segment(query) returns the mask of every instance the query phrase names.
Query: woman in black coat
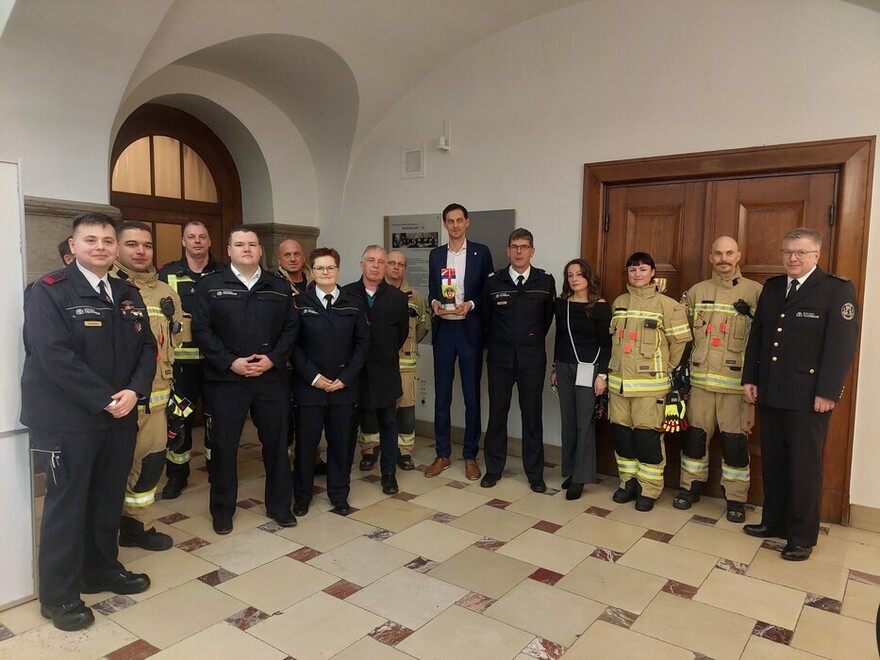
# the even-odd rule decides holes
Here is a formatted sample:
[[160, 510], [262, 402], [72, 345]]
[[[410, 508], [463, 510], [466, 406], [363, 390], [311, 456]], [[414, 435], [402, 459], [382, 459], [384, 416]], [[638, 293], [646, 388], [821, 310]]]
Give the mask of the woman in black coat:
[[556, 336], [555, 343], [555, 360], [551, 374], [551, 384], [557, 387], [561, 413], [562, 475], [566, 478], [562, 485], [566, 490], [566, 499], [573, 500], [581, 497], [585, 483], [594, 483], [597, 475], [594, 410], [595, 398], [604, 394], [607, 387], [607, 368], [611, 345], [609, 333], [611, 314], [610, 306], [599, 294], [598, 281], [589, 263], [581, 259], [574, 259], [567, 264], [564, 271], [562, 294], [555, 302]]

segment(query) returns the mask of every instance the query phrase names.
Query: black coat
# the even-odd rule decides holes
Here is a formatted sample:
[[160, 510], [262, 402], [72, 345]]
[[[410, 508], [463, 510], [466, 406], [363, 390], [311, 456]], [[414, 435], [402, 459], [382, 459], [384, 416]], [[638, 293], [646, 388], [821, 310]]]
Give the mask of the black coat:
[[367, 295], [362, 279], [345, 286], [343, 290], [361, 298], [367, 313], [370, 336], [370, 348], [365, 366], [361, 373], [361, 388], [360, 405], [369, 409], [374, 409], [393, 405], [402, 395], [402, 390], [399, 365], [399, 351], [406, 341], [409, 331], [408, 296], [400, 290], [382, 281], [377, 288], [371, 308], [367, 302]]
[[264, 353], [275, 365], [259, 377], [266, 381], [287, 379], [286, 366], [296, 340], [300, 319], [294, 310], [290, 287], [273, 274], [263, 270], [260, 277], [250, 291], [226, 265], [221, 270], [201, 278], [196, 287], [192, 327], [194, 339], [205, 358], [205, 376], [207, 380], [235, 381], [247, 378], [233, 372], [230, 367], [236, 358]]
[[63, 269], [45, 276], [31, 287], [25, 299], [24, 341], [26, 353], [22, 378], [22, 423], [32, 429], [42, 431], [75, 432], [108, 430], [112, 424], [126, 424], [136, 428], [137, 407], [125, 418], [117, 421], [103, 409], [111, 402], [111, 395], [128, 388], [143, 396], [149, 396], [156, 367], [156, 345], [142, 297], [134, 285], [115, 278], [109, 278], [113, 304], [104, 302], [76, 266], [76, 262]]
[[843, 384], [854, 357], [858, 334], [858, 305], [853, 284], [847, 280], [823, 272], [818, 267], [799, 289], [786, 300], [787, 277], [783, 275], [768, 280], [759, 299], [746, 350], [742, 383], [758, 385], [758, 404], [792, 410], [812, 410], [816, 396], [837, 401], [842, 395]]
[[496, 271], [489, 276], [484, 287], [483, 315], [488, 338], [488, 349], [487, 364], [511, 369], [516, 365], [522, 367], [534, 367], [546, 365], [545, 338], [553, 319], [556, 290], [553, 276], [532, 265], [529, 277], [519, 290], [511, 278], [508, 267]]
[[[337, 405], [358, 403], [359, 394], [360, 373], [366, 361], [370, 343], [370, 338], [364, 302], [356, 295], [344, 290], [329, 311], [317, 297], [321, 293], [314, 284], [310, 284], [306, 293], [294, 297], [295, 310], [300, 320], [300, 330], [293, 354], [293, 400], [300, 405]], [[319, 374], [332, 381], [338, 379], [347, 385], [344, 389], [329, 393], [312, 386], [312, 382]]]

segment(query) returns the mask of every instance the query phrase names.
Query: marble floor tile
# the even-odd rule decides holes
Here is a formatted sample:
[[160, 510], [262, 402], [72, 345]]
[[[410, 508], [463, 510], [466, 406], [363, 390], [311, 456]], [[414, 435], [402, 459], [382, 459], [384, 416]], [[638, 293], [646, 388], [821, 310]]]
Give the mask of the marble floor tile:
[[[361, 510], [390, 497], [382, 492], [380, 485], [367, 482], [361, 479], [352, 479], [348, 501], [351, 506]], [[323, 493], [321, 499], [326, 499]]]
[[430, 520], [424, 520], [388, 538], [384, 543], [437, 562], [442, 562], [480, 540], [482, 536], [455, 527]]
[[590, 599], [637, 614], [642, 612], [666, 584], [668, 579], [614, 563], [595, 558], [588, 558], [563, 577], [555, 586]]
[[872, 623], [875, 622], [880, 604], [880, 587], [866, 584], [851, 579], [847, 583], [841, 614], [853, 618]]
[[803, 608], [805, 596], [804, 592], [745, 576], [717, 569], [712, 571], [700, 588], [694, 600], [750, 618], [776, 625], [790, 630], [794, 629]]
[[493, 599], [498, 599], [520, 582], [533, 573], [539, 567], [515, 559], [474, 547], [469, 547], [441, 564], [429, 573], [432, 577], [438, 578], [467, 590], [476, 592]]
[[589, 514], [580, 514], [556, 532], [557, 535], [620, 552], [626, 552], [644, 535], [645, 529], [637, 526]]
[[675, 534], [688, 522], [694, 514], [690, 511], [681, 511], [673, 508], [655, 507], [651, 512], [639, 512], [631, 505], [616, 508], [608, 515], [608, 519], [670, 534]]
[[[690, 509], [684, 511], [693, 515], [700, 515], [718, 520], [724, 517], [726, 510], [726, 501], [722, 498], [709, 497], [704, 495], [699, 502], [693, 504]], [[666, 488], [656, 502], [655, 507], [659, 507], [681, 511], [674, 508], [673, 504], [674, 500], [678, 493], [678, 489], [674, 489]]]
[[96, 621], [92, 626], [84, 630], [75, 632], [65, 632], [58, 630], [44, 619], [44, 624], [0, 642], [0, 658], [8, 658], [12, 660], [89, 660], [101, 657], [137, 640], [138, 636], [102, 615], [96, 615]]
[[691, 522], [683, 526], [670, 542], [673, 545], [689, 549], [746, 564], [750, 563], [761, 546], [761, 539], [748, 536], [742, 533], [731, 532], [713, 527]]
[[463, 489], [451, 488], [434, 489], [411, 500], [412, 504], [457, 516], [461, 516], [481, 505], [485, 504], [492, 498]]
[[716, 565], [718, 557], [647, 539], [641, 539], [616, 563], [634, 568], [696, 587], [700, 586]]
[[583, 512], [588, 507], [578, 500], [571, 501], [565, 500], [565, 493], [560, 493], [554, 496], [544, 494], [531, 493], [512, 503], [506, 510], [536, 518], [540, 520], [546, 520], [557, 524], [564, 525]]
[[787, 646], [753, 635], [748, 642], [742, 655], [740, 660], [820, 660], [820, 656]]
[[364, 537], [359, 537], [308, 561], [309, 565], [342, 578], [359, 586], [364, 587], [411, 561], [417, 557], [416, 555]]
[[[350, 518], [372, 526], [395, 532], [399, 532], [413, 525], [434, 515], [437, 511], [418, 505], [417, 498], [408, 502], [404, 502], [393, 498], [387, 498], [351, 514]], [[458, 492], [451, 489], [447, 489], [453, 492]]]
[[196, 658], [246, 658], [250, 660], [282, 660], [286, 657], [285, 653], [222, 621], [150, 657], [155, 660], [192, 660]]
[[282, 614], [272, 617], [248, 630], [249, 634], [294, 658], [305, 660], [313, 658], [328, 658], [342, 651], [377, 627], [385, 623], [385, 619], [346, 602], [323, 593], [318, 593], [286, 609]]
[[[690, 600], [664, 593], [660, 593], [645, 610], [631, 628], [632, 630], [702, 654], [716, 660], [733, 660], [739, 658], [751, 635], [756, 620]], [[698, 626], [681, 625], [683, 621], [700, 621]]]
[[830, 658], [877, 658], [877, 645], [875, 628], [873, 624], [809, 607], [805, 607], [798, 622], [791, 644], [792, 647]]
[[158, 648], [164, 649], [238, 612], [246, 608], [246, 604], [198, 581], [194, 580], [111, 615], [111, 620]]
[[40, 613], [40, 605], [38, 600], [31, 601], [0, 612], [0, 625], [2, 625], [13, 633], [17, 635], [33, 629], [45, 624], [47, 621]]
[[483, 488], [478, 481], [471, 483], [466, 490], [486, 497], [490, 499], [499, 499], [513, 502], [531, 493], [528, 483], [523, 480], [502, 478], [493, 488]]
[[[126, 565], [127, 570], [138, 573], [145, 573], [151, 578], [151, 586], [147, 591], [130, 596], [137, 601], [143, 601], [218, 569], [216, 565], [199, 557], [176, 548], [172, 548], [166, 551], [155, 553], [151, 553]], [[105, 591], [101, 599], [108, 597], [109, 593]]]
[[534, 635], [517, 629], [485, 616], [457, 606], [452, 606], [422, 628], [397, 645], [398, 649], [421, 660], [462, 660], [468, 658], [512, 658], [533, 641]]
[[533, 580], [525, 580], [515, 587], [485, 610], [484, 615], [506, 623], [518, 629], [523, 630], [566, 647], [572, 646], [578, 638], [606, 609], [605, 605]]
[[567, 573], [591, 554], [597, 547], [578, 541], [534, 529], [529, 529], [507, 543], [495, 552], [504, 555], [563, 574]]
[[283, 529], [275, 534], [321, 552], [326, 552], [356, 538], [373, 532], [376, 528], [348, 517], [341, 516], [327, 512], [312, 516], [311, 511], [309, 516], [301, 520], [296, 527]]
[[333, 656], [333, 660], [411, 660], [411, 656], [403, 653], [394, 648], [369, 637], [364, 637], [359, 640], [338, 654]]
[[290, 540], [257, 528], [245, 532], [214, 543], [194, 551], [193, 554], [235, 573], [239, 575], [299, 549], [301, 545]]
[[793, 562], [782, 560], [779, 551], [760, 549], [748, 569], [747, 576], [786, 586], [802, 591], [841, 600], [844, 596], [848, 574], [846, 569], [823, 562], [813, 561], [812, 558], [802, 562]]
[[319, 569], [286, 557], [282, 557], [269, 563], [249, 571], [217, 586], [219, 590], [268, 614], [274, 614], [338, 582], [338, 577], [325, 572]]
[[347, 598], [346, 601], [413, 630], [420, 628], [467, 594], [466, 590], [426, 575], [402, 567]]
[[502, 541], [509, 541], [526, 530], [534, 526], [539, 519], [486, 505], [478, 507], [449, 523], [450, 526], [458, 528], [486, 537]]
[[[207, 486], [203, 485], [187, 487], [181, 496], [172, 500], [159, 500], [159, 505], [164, 510], [184, 514], [190, 517], [194, 517], [209, 514], [209, 490]], [[157, 488], [161, 491], [162, 485]]]
[[425, 478], [423, 473], [417, 470], [407, 471], [397, 470], [396, 476], [400, 491], [412, 494], [418, 496], [429, 492], [446, 485], [453, 481], [442, 476], [438, 476], [433, 478]]
[[596, 621], [564, 655], [565, 660], [594, 660], [598, 658], [605, 660], [632, 660], [636, 658], [650, 658], [654, 660], [694, 660], [693, 652], [603, 621]]
[[[229, 537], [215, 534], [213, 530], [213, 523], [210, 513], [206, 513], [174, 523], [172, 527], [178, 528], [191, 535], [214, 543]], [[264, 524], [272, 520], [252, 510], [245, 510], [237, 508], [233, 521], [233, 529], [230, 535], [240, 534]]]
[[829, 524], [829, 529], [828, 538], [851, 541], [875, 547], [880, 547], [880, 534], [873, 532], [852, 527], [846, 527], [835, 524]]
[[818, 542], [812, 551], [811, 559], [880, 576], [880, 547], [865, 544], [828, 535], [819, 534]]

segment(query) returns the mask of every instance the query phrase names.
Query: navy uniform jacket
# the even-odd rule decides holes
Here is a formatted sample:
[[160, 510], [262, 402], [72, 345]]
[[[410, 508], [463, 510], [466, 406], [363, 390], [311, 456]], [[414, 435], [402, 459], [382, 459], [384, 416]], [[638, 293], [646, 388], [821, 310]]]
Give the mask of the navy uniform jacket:
[[21, 422], [33, 430], [49, 432], [83, 432], [108, 430], [112, 424], [126, 424], [136, 430], [137, 406], [124, 419], [116, 420], [103, 409], [111, 402], [111, 396], [121, 390], [131, 389], [141, 396], [149, 395], [156, 368], [157, 350], [142, 297], [133, 285], [115, 278], [109, 278], [113, 304], [105, 302], [91, 286], [74, 262], [64, 269], [47, 275], [32, 286], [25, 300], [24, 340], [26, 355], [22, 378], [22, 407]]
[[843, 384], [855, 354], [858, 332], [858, 309], [854, 287], [850, 281], [823, 272], [817, 267], [804, 283], [790, 298], [786, 299], [787, 277], [783, 275], [768, 280], [759, 299], [746, 350], [742, 383], [758, 385], [758, 402], [762, 405], [792, 410], [812, 410], [816, 396], [838, 401], [841, 397]]
[[377, 287], [372, 306], [368, 305], [366, 291], [362, 279], [345, 286], [342, 290], [359, 296], [363, 301], [369, 325], [370, 347], [366, 363], [361, 372], [361, 381], [360, 404], [369, 409], [391, 406], [403, 395], [400, 376], [399, 361], [399, 352], [408, 337], [409, 329], [409, 311], [407, 294], [383, 281]]
[[487, 364], [506, 368], [521, 367], [542, 367], [546, 365], [545, 338], [553, 320], [556, 291], [554, 277], [543, 270], [532, 266], [528, 279], [524, 281], [522, 289], [518, 289], [510, 275], [508, 267], [494, 272], [487, 280], [484, 291], [483, 314], [488, 336], [488, 349]]
[[[370, 345], [370, 338], [364, 302], [359, 296], [343, 289], [333, 306], [328, 311], [317, 296], [322, 295], [314, 284], [310, 284], [307, 293], [294, 298], [295, 309], [300, 318], [300, 330], [293, 354], [294, 375], [293, 384], [293, 399], [296, 404], [325, 406], [329, 405], [356, 404], [359, 399], [359, 382], [360, 372], [366, 361]], [[328, 393], [311, 385], [319, 373], [331, 381], [338, 379], [347, 385], [343, 389]]]
[[[494, 269], [490, 249], [485, 245], [467, 240], [467, 249], [464, 288], [464, 301], [472, 300], [475, 306], [462, 321], [448, 321], [448, 323], [464, 323], [467, 330], [468, 338], [472, 344], [481, 346], [483, 341], [483, 324], [480, 312], [485, 281]], [[442, 279], [441, 271], [447, 267], [448, 243], [431, 250], [429, 254], [429, 297], [428, 304], [430, 309], [433, 300], [443, 301], [441, 293]], [[435, 315], [432, 320], [432, 329], [434, 340], [436, 340], [438, 324], [445, 321]]]
[[299, 318], [293, 308], [290, 286], [264, 269], [252, 289], [248, 289], [233, 273], [230, 266], [224, 265], [221, 270], [201, 278], [196, 286], [192, 328], [194, 338], [205, 359], [205, 378], [214, 381], [234, 381], [247, 379], [229, 369], [235, 359], [256, 354], [265, 354], [275, 365], [258, 378], [264, 381], [283, 380], [287, 378], [286, 365], [297, 337]]

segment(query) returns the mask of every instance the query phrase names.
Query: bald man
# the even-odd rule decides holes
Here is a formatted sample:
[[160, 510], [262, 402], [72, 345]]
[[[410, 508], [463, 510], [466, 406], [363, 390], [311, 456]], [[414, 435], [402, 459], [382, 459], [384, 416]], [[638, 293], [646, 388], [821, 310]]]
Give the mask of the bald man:
[[702, 486], [707, 480], [709, 459], [708, 442], [718, 426], [722, 453], [722, 484], [727, 502], [727, 520], [742, 524], [745, 519], [744, 504], [747, 498], [750, 483], [748, 434], [754, 423], [754, 405], [744, 399], [741, 383], [744, 355], [753, 317], [762, 288], [759, 283], [743, 278], [739, 266], [742, 255], [736, 240], [726, 235], [714, 240], [708, 257], [713, 269], [712, 277], [691, 287], [683, 296], [693, 331], [694, 339], [690, 362], [691, 391], [687, 414], [690, 426], [685, 433], [680, 461], [681, 465], [680, 491], [673, 503], [677, 509], [688, 509], [699, 500]]
[[276, 274], [288, 281], [294, 291], [294, 295], [304, 293], [311, 278], [306, 262], [306, 258], [301, 244], [293, 239], [288, 239], [281, 242], [278, 247], [277, 259], [279, 266]]

